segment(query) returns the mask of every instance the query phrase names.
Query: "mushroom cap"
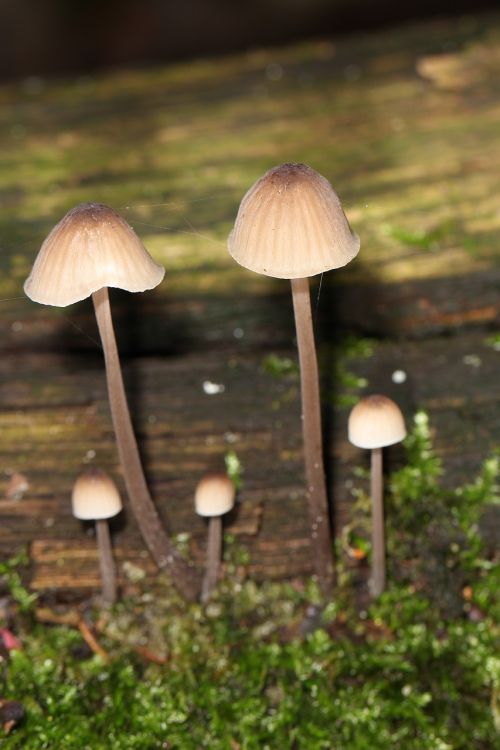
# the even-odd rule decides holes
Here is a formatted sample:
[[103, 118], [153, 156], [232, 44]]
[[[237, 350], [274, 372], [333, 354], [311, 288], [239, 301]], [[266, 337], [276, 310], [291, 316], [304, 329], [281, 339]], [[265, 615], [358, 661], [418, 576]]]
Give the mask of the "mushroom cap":
[[345, 265], [357, 255], [360, 245], [359, 237], [352, 232], [337, 195], [328, 180], [305, 164], [286, 163], [270, 170], [251, 187], [242, 199], [233, 229], [228, 238], [229, 252], [240, 265], [252, 271], [277, 278], [295, 278], [308, 277]]
[[219, 516], [228, 512], [233, 508], [235, 499], [235, 489], [234, 484], [230, 478], [225, 474], [207, 474], [201, 479], [196, 488], [195, 493], [195, 507], [197, 514], [206, 517]]
[[132, 292], [144, 291], [156, 287], [164, 277], [165, 269], [153, 260], [134, 231], [122, 217], [112, 209], [100, 203], [82, 203], [69, 211], [52, 230], [42, 245], [31, 272], [24, 285], [24, 291], [29, 298], [39, 303], [63, 307], [84, 299], [103, 287], [116, 287]]
[[366, 449], [382, 448], [403, 440], [407, 434], [404, 419], [400, 409], [396, 403], [386, 396], [376, 394], [364, 397], [353, 407], [348, 420], [348, 438], [351, 443], [358, 447]]
[[92, 467], [87, 469], [79, 475], [74, 484], [72, 494], [72, 503], [73, 515], [80, 520], [98, 520], [111, 518], [119, 513], [122, 509], [121, 497], [115, 484], [109, 475], [99, 468]]

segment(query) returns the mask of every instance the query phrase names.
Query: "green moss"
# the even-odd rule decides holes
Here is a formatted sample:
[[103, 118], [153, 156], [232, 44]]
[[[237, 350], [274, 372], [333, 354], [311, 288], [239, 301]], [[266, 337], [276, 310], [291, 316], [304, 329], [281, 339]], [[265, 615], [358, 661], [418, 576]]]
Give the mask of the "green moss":
[[225, 455], [224, 459], [227, 473], [229, 477], [233, 482], [237, 491], [242, 487], [242, 475], [244, 470], [240, 460], [237, 454], [234, 450], [230, 450]]
[[485, 344], [490, 347], [497, 351], [500, 351], [500, 332], [496, 332], [488, 336], [485, 340]]
[[334, 346], [323, 345], [319, 352], [319, 362], [320, 370], [324, 377], [328, 377], [330, 388], [327, 398], [332, 405], [347, 409], [351, 408], [357, 402], [368, 385], [368, 380], [352, 371], [352, 365], [368, 359], [373, 355], [375, 343], [369, 339], [350, 336], [345, 336]]
[[273, 353], [266, 356], [262, 363], [262, 367], [265, 372], [277, 378], [292, 375], [297, 375], [299, 371], [298, 363], [287, 357], [279, 356]]
[[9, 589], [12, 599], [18, 605], [19, 609], [22, 613], [29, 612], [37, 598], [37, 595], [28, 591], [24, 585], [19, 570], [28, 564], [28, 559], [25, 554], [22, 554], [9, 560], [0, 562], [0, 579], [4, 585]]
[[385, 227], [387, 235], [397, 240], [404, 245], [411, 247], [429, 251], [439, 248], [443, 242], [449, 241], [457, 233], [455, 224], [450, 220], [428, 230], [418, 229], [410, 229], [402, 227], [389, 226]]
[[[419, 614], [411, 593], [411, 617], [400, 617], [389, 637], [372, 638], [365, 622], [359, 620], [356, 641], [323, 627], [303, 637], [284, 642], [257, 635], [256, 628], [244, 628], [234, 619], [236, 612], [228, 607], [216, 618], [184, 615], [183, 630], [170, 626], [171, 662], [167, 667], [143, 666], [133, 656], [118, 656], [107, 666], [96, 657], [79, 663], [70, 655], [77, 642], [77, 635], [62, 629], [33, 633], [27, 651], [14, 654], [9, 670], [8, 691], [24, 701], [28, 714], [24, 725], [4, 741], [7, 748], [137, 748], [256, 748], [369, 748], [383, 748], [396, 741], [401, 748], [468, 748], [473, 740], [477, 747], [494, 747], [495, 735], [489, 702], [498, 674], [492, 635], [487, 626], [454, 623], [436, 633], [423, 622], [424, 610]], [[380, 624], [404, 597], [404, 591], [394, 590], [372, 611]]]

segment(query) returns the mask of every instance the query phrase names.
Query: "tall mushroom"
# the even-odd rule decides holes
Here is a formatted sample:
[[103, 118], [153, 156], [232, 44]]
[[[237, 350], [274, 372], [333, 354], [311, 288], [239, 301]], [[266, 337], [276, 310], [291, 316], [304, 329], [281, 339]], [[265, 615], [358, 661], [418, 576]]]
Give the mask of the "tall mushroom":
[[371, 450], [371, 489], [372, 511], [372, 574], [370, 582], [371, 593], [375, 597], [379, 596], [385, 588], [385, 549], [384, 528], [382, 448], [402, 441], [407, 434], [403, 416], [397, 404], [386, 396], [375, 394], [361, 399], [351, 410], [348, 421], [348, 440], [357, 447]]
[[225, 474], [207, 474], [201, 479], [196, 488], [195, 495], [195, 509], [198, 515], [209, 518], [209, 526], [206, 559], [205, 574], [202, 585], [201, 598], [202, 602], [208, 601], [216, 585], [220, 566], [222, 547], [222, 516], [233, 508], [235, 497], [235, 486], [229, 477]]
[[116, 600], [117, 593], [116, 574], [112, 551], [108, 520], [118, 514], [122, 509], [122, 502], [117, 488], [110, 476], [100, 469], [92, 467], [87, 469], [79, 475], [74, 484], [72, 494], [72, 503], [73, 515], [80, 520], [95, 521], [102, 583], [102, 599], [107, 604], [113, 604]]
[[154, 560], [160, 568], [169, 568], [180, 591], [189, 598], [194, 597], [197, 586], [193, 571], [175, 549], [163, 527], [150, 495], [144, 475], [128, 408], [112, 321], [107, 286], [116, 287], [132, 292], [144, 291], [156, 287], [164, 277], [164, 268], [155, 263], [131, 227], [113, 209], [98, 203], [84, 203], [74, 208], [55, 226], [42, 245], [30, 274], [24, 285], [24, 291], [31, 300], [44, 304], [63, 307], [92, 296], [104, 353], [110, 408], [128, 496], [140, 530]]
[[311, 309], [308, 277], [345, 265], [359, 252], [360, 240], [351, 230], [338, 198], [329, 182], [308, 165], [289, 163], [271, 169], [253, 185], [242, 199], [234, 227], [228, 239], [229, 252], [238, 263], [252, 271], [277, 278], [291, 279], [292, 292], [301, 377], [301, 391], [306, 482], [315, 569], [323, 592], [328, 594], [333, 582], [332, 545], [324, 470], [318, 372]]

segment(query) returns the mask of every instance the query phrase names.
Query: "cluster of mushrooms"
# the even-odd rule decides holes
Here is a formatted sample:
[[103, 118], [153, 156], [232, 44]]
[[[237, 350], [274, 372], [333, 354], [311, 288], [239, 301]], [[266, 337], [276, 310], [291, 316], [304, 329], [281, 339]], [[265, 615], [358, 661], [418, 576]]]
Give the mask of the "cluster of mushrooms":
[[[163, 280], [164, 268], [155, 263], [131, 227], [113, 209], [98, 203], [84, 203], [70, 210], [45, 239], [23, 288], [30, 299], [43, 304], [64, 307], [91, 296], [103, 349], [111, 415], [129, 504], [151, 556], [160, 569], [168, 569], [179, 591], [189, 600], [199, 596], [204, 603], [210, 598], [219, 577], [222, 539], [221, 517], [235, 505], [235, 486], [225, 473], [203, 476], [195, 491], [195, 508], [199, 515], [210, 518], [205, 573], [201, 586], [195, 568], [180, 555], [159, 518], [144, 475], [126, 397], [111, 314], [108, 286], [138, 293], [155, 287]], [[264, 275], [291, 280], [301, 378], [302, 424], [307, 498], [314, 569], [324, 596], [331, 595], [334, 582], [333, 546], [324, 470], [318, 371], [310, 302], [309, 277], [346, 265], [359, 252], [360, 240], [351, 230], [335, 191], [327, 180], [306, 164], [287, 163], [269, 170], [243, 197], [228, 245], [230, 254], [243, 267]], [[349, 439], [354, 445], [372, 450], [372, 595], [379, 596], [385, 585], [385, 567], [381, 449], [405, 438], [404, 418], [396, 404], [384, 396], [373, 395], [361, 400], [351, 412], [348, 425]], [[109, 604], [116, 600], [117, 588], [108, 521], [122, 509], [120, 495], [112, 479], [98, 468], [84, 470], [75, 483], [72, 498], [74, 516], [80, 519], [95, 521], [101, 568], [103, 600]]]

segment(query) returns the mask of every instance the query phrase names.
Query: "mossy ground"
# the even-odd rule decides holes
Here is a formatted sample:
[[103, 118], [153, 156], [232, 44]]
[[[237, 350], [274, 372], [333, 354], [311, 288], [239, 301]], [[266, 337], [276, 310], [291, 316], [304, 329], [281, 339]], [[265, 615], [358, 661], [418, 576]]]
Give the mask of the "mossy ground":
[[391, 744], [403, 750], [494, 750], [500, 730], [498, 632], [500, 610], [498, 598], [499, 570], [491, 538], [481, 533], [482, 518], [498, 505], [499, 460], [493, 456], [486, 461], [477, 480], [462, 488], [443, 490], [440, 480], [441, 466], [431, 447], [427, 415], [419, 413], [406, 444], [408, 464], [388, 478], [387, 506], [389, 586], [377, 602], [368, 602], [365, 576], [359, 576], [369, 550], [367, 499], [359, 482], [355, 482], [356, 505], [352, 524], [344, 530], [338, 545], [339, 583], [332, 601], [322, 602], [314, 582], [256, 584], [246, 576], [246, 553], [228, 540], [224, 580], [208, 606], [186, 605], [177, 598], [167, 580], [160, 580], [109, 611], [95, 610], [91, 616], [107, 659], [91, 652], [76, 629], [37, 623], [36, 602], [21, 588], [16, 567], [3, 566], [18, 608], [11, 622], [23, 644], [22, 651], [12, 651], [3, 671], [3, 696], [23, 703], [27, 716], [1, 743], [10, 749], [179, 749], [250, 750], [296, 748], [312, 750], [381, 750]]

